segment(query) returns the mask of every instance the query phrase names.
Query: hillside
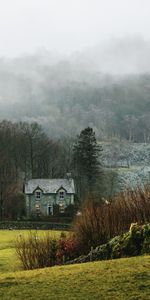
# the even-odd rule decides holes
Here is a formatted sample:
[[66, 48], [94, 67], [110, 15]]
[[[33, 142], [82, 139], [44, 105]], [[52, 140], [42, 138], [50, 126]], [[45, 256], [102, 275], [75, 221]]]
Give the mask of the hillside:
[[115, 40], [105, 45], [99, 45], [68, 57], [60, 57], [48, 51], [44, 51], [14, 59], [9, 60], [5, 59], [0, 59], [0, 101], [1, 119], [7, 119], [15, 121], [26, 121], [31, 122], [36, 121], [42, 124], [49, 136], [53, 138], [64, 137], [72, 137], [79, 133], [82, 129], [88, 126], [93, 127], [98, 137], [102, 140], [111, 139], [115, 137], [136, 142], [149, 142], [150, 136], [149, 127], [150, 113], [150, 99], [149, 94], [150, 82], [149, 41], [145, 41], [137, 38], [138, 39], [120, 40]]
[[27, 299], [31, 300], [36, 299], [38, 300], [49, 299], [57, 300], [61, 299], [72, 300], [78, 299], [97, 300], [95, 299], [107, 300], [111, 299], [116, 300], [134, 300], [138, 299], [142, 300], [146, 300], [150, 299], [150, 256], [143, 256], [126, 259], [120, 259], [112, 261], [108, 261], [89, 263], [84, 264], [49, 268], [31, 271], [26, 271], [11, 273], [0, 275], [0, 299], [7, 300]]
[[103, 175], [101, 179], [102, 185], [102, 195], [107, 198], [111, 198], [114, 193], [117, 193], [128, 188], [134, 188], [138, 186], [142, 187], [150, 181], [150, 167], [149, 163], [150, 159], [150, 143], [133, 143], [125, 141], [119, 141], [116, 140], [112, 141], [99, 143], [102, 145], [103, 150], [100, 155], [100, 161], [103, 167]]

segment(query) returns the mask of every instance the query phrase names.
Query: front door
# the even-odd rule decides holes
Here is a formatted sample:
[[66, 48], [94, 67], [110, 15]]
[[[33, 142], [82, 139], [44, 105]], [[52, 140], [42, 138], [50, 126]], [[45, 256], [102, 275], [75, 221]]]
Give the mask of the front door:
[[47, 210], [47, 214], [50, 215], [48, 216], [53, 215], [53, 205], [48, 205]]

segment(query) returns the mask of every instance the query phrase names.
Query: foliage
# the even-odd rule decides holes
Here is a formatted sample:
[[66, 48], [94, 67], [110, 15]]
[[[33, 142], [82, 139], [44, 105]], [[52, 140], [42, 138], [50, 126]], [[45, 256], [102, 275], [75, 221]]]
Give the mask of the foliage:
[[132, 224], [131, 224], [129, 232], [126, 233], [120, 236], [115, 239], [112, 239], [109, 243], [111, 246], [112, 251], [111, 252], [111, 258], [127, 257], [132, 256], [136, 256], [142, 254], [150, 254], [150, 240], [149, 243], [149, 247], [145, 247], [145, 243], [147, 240], [147, 236], [146, 232], [147, 230], [150, 231], [150, 224], [148, 224], [141, 226], [136, 223]]
[[100, 172], [100, 169], [99, 154], [102, 149], [97, 143], [95, 135], [95, 133], [92, 128], [88, 127], [81, 131], [81, 132], [77, 139], [76, 143], [75, 143], [73, 151], [74, 151], [74, 163], [75, 175], [77, 179], [77, 187], [78, 193], [81, 198], [87, 194], [87, 193], [92, 191], [96, 182], [96, 178], [97, 178]]
[[[21, 237], [17, 244], [17, 252], [23, 264], [24, 268], [38, 268], [44, 266], [50, 266], [59, 263], [63, 263], [67, 260], [75, 259], [80, 254], [88, 253], [91, 248], [107, 243], [109, 244], [99, 249], [99, 257], [110, 258], [116, 258], [124, 256], [137, 255], [149, 250], [149, 228], [144, 229], [139, 226], [133, 225], [132, 226], [128, 235], [123, 235], [119, 238], [115, 238], [115, 243], [112, 242], [108, 243], [109, 239], [117, 235], [125, 232], [129, 227], [132, 221], [133, 222], [145, 223], [150, 221], [150, 203], [149, 199], [150, 189], [146, 186], [144, 190], [138, 189], [133, 191], [131, 190], [121, 194], [111, 202], [94, 200], [89, 198], [87, 203], [84, 205], [80, 216], [77, 216], [73, 229], [76, 235], [62, 238], [55, 243], [49, 236], [45, 236], [45, 240], [39, 239], [38, 236], [30, 236], [28, 241]], [[52, 257], [49, 256], [52, 250]], [[145, 237], [143, 234], [143, 229], [145, 233]], [[110, 250], [110, 246], [111, 244], [111, 252]], [[55, 247], [53, 248], [54, 243]]]
[[150, 224], [148, 224], [141, 226], [136, 223], [132, 224], [131, 223], [130, 229], [129, 231], [121, 235], [115, 237], [109, 241], [105, 244], [98, 246], [94, 249], [91, 249], [91, 250], [87, 255], [83, 256], [81, 256], [67, 263], [71, 263], [72, 264], [77, 263], [81, 263], [91, 261], [103, 260], [112, 259], [135, 256], [143, 254], [150, 254], [150, 240], [147, 239], [147, 233], [145, 232], [150, 232]]
[[31, 229], [50, 230], [50, 229], [57, 230], [67, 230], [69, 229], [71, 225], [69, 223], [72, 221], [68, 218], [60, 219], [59, 218], [48, 218], [48, 220], [39, 221], [35, 220], [30, 221], [26, 220], [22, 221], [6, 221], [0, 222], [0, 229], [7, 229], [11, 230], [22, 229], [27, 229], [31, 230]]
[[18, 188], [18, 186], [17, 188], [14, 184], [12, 187], [11, 185], [7, 191], [7, 201], [5, 201], [4, 208], [4, 212], [5, 219], [10, 220], [17, 220], [22, 219], [25, 217], [26, 213], [25, 196], [22, 191], [21, 193]]
[[142, 253], [150, 253], [150, 227], [149, 225], [145, 225], [143, 229], [144, 240], [142, 249]]
[[59, 239], [58, 243], [57, 258], [57, 263], [61, 264], [69, 260], [71, 260], [79, 256], [82, 252], [81, 244], [80, 243], [74, 235], [70, 235], [70, 236], [63, 238]]
[[143, 234], [143, 227], [135, 223], [136, 224], [131, 224], [130, 228], [129, 233], [124, 234], [119, 237], [113, 242], [113, 239], [111, 242], [112, 252], [111, 257], [114, 258], [124, 257], [129, 256], [133, 256], [140, 255], [142, 250], [143, 244], [145, 238]]
[[92, 195], [83, 206], [81, 211], [81, 215], [76, 217], [73, 228], [77, 236], [81, 242], [83, 246], [83, 253], [89, 251], [91, 247], [95, 247], [101, 244], [105, 243], [111, 238], [128, 230], [131, 223], [136, 222], [143, 224], [150, 221], [150, 203], [149, 199], [150, 191], [150, 187], [146, 185], [144, 189], [138, 188], [134, 190], [129, 190], [121, 194], [114, 198], [111, 202], [104, 200], [95, 199], [93, 195]]
[[[149, 142], [150, 115], [149, 86], [150, 76], [148, 73], [144, 74], [133, 74], [129, 76], [117, 76], [105, 75], [98, 71], [92, 73], [86, 65], [86, 69], [77, 67], [78, 63], [64, 62], [54, 65], [41, 63], [46, 59], [37, 57], [21, 58], [14, 63], [2, 60], [1, 70], [5, 70], [5, 77], [2, 71], [0, 75], [1, 82], [0, 91], [2, 100], [1, 103], [1, 117], [4, 118], [18, 120], [23, 119], [27, 120], [31, 123], [35, 118], [44, 127], [51, 137], [56, 138], [67, 136], [72, 137], [79, 133], [81, 129], [90, 125], [94, 130], [100, 139], [125, 139], [137, 142]], [[92, 59], [92, 69], [93, 67], [93, 57]], [[29, 72], [29, 66], [31, 71]]]
[[30, 233], [27, 239], [21, 235], [17, 238], [16, 243], [16, 251], [20, 261], [21, 262], [24, 269], [32, 269], [46, 267], [51, 266], [56, 264], [56, 255], [58, 247], [57, 243], [58, 243], [56, 239], [51, 237], [49, 234], [47, 234], [41, 237], [36, 233]]
[[1, 121], [0, 124], [0, 196], [0, 220], [6, 219], [16, 219], [25, 215], [25, 202], [23, 198], [23, 186], [25, 181], [30, 178], [63, 178], [70, 167], [69, 163], [71, 155], [71, 152], [69, 152], [70, 140], [66, 146], [64, 141], [55, 141], [51, 140], [38, 123], [34, 122], [29, 124], [25, 122], [15, 123], [8, 121]]
[[23, 269], [32, 269], [45, 267], [52, 266], [58, 264], [62, 264], [66, 261], [74, 258], [80, 255], [82, 251], [81, 246], [79, 242], [73, 234], [66, 236], [63, 232], [60, 237], [61, 238], [56, 238], [52, 237], [49, 233], [46, 233], [42, 236], [35, 232], [31, 232], [27, 237], [21, 234], [17, 238], [15, 247], [17, 255], [22, 265]]

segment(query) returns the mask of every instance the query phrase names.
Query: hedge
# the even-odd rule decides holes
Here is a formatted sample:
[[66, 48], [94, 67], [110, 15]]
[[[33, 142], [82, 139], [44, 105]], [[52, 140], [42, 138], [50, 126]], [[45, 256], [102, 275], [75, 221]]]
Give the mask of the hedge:
[[0, 223], [0, 229], [7, 229], [11, 230], [18, 229], [33, 229], [56, 230], [69, 230], [70, 228], [70, 224], [66, 223], [58, 223], [50, 222], [30, 221], [3, 221], [1, 222]]

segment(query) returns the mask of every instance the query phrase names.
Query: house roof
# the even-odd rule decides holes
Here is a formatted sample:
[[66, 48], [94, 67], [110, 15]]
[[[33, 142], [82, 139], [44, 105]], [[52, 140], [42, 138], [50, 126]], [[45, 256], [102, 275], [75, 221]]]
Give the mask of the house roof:
[[58, 193], [57, 192], [60, 188], [64, 188], [65, 189], [67, 193], [73, 194], [75, 193], [74, 180], [72, 179], [30, 179], [25, 185], [25, 194], [31, 194], [38, 188], [42, 190], [44, 194], [54, 193]]

